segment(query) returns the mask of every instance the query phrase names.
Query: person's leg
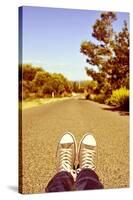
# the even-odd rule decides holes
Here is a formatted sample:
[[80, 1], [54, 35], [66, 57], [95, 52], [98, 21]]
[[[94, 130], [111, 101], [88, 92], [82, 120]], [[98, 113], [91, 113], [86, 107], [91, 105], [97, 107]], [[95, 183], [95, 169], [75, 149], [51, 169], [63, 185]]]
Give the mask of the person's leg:
[[95, 163], [96, 151], [96, 142], [95, 138], [91, 135], [90, 134], [85, 134], [81, 140], [79, 147], [78, 157], [79, 163], [79, 167], [77, 171], [77, 172], [76, 189], [79, 190], [97, 189], [102, 189], [103, 187], [103, 186], [100, 181], [98, 176], [95, 171], [96, 167]]
[[94, 170], [89, 169], [85, 168], [87, 169], [82, 169], [77, 176], [76, 186], [77, 190], [81, 190], [96, 189], [102, 189], [103, 187], [102, 183], [100, 181], [98, 176]]
[[56, 156], [57, 164], [57, 173], [50, 181], [47, 186], [45, 190], [45, 192], [51, 192], [68, 191], [73, 190], [74, 180], [76, 175], [75, 174], [75, 170], [74, 172], [73, 167], [75, 162], [76, 154], [76, 142], [74, 137], [71, 133], [68, 133], [64, 134], [59, 143], [57, 149], [57, 158]]
[[51, 180], [48, 184], [45, 190], [45, 192], [52, 192], [65, 191], [69, 191], [73, 190], [74, 180], [72, 175], [70, 175], [72, 174], [66, 171], [60, 171], [62, 172], [58, 172]]

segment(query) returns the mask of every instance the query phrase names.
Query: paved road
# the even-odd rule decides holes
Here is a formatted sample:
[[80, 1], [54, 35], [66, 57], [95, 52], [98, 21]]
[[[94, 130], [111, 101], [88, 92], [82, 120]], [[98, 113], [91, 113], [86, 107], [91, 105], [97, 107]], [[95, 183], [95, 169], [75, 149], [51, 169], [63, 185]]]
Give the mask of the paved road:
[[28, 109], [23, 112], [22, 128], [23, 134], [23, 193], [36, 193], [41, 192], [47, 183], [56, 171], [55, 162], [56, 164], [55, 156], [56, 148], [58, 140], [63, 133], [67, 131], [74, 133], [78, 143], [84, 133], [89, 132], [93, 133], [97, 141], [98, 147], [98, 151], [97, 172], [105, 188], [112, 188], [129, 187], [129, 159], [128, 155], [129, 151], [128, 147], [129, 139], [129, 116], [122, 113], [111, 111], [107, 106], [96, 103], [89, 101], [78, 99], [70, 99], [33, 108]]

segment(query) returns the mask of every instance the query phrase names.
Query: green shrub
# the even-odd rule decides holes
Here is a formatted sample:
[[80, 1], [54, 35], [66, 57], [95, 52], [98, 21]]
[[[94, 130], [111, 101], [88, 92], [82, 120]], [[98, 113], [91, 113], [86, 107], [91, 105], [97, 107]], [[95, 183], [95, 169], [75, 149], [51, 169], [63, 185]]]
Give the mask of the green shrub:
[[111, 97], [108, 99], [106, 101], [107, 104], [119, 107], [122, 109], [127, 110], [129, 109], [129, 90], [124, 87], [121, 88], [113, 91]]

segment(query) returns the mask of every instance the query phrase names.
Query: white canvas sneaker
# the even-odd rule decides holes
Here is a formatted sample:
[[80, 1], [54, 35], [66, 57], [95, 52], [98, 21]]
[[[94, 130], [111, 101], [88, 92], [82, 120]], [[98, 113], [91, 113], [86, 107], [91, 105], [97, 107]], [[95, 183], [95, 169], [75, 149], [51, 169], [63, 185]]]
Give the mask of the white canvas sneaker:
[[78, 154], [79, 168], [77, 174], [81, 169], [88, 168], [94, 170], [96, 169], [95, 161], [96, 155], [96, 141], [93, 135], [89, 134], [85, 134], [81, 140], [79, 146]]
[[58, 144], [57, 151], [57, 170], [58, 172], [63, 171], [65, 171], [70, 172], [73, 176], [75, 180], [75, 174], [74, 165], [76, 157], [77, 147], [75, 138], [72, 133], [67, 132], [69, 133], [65, 133], [60, 140]]

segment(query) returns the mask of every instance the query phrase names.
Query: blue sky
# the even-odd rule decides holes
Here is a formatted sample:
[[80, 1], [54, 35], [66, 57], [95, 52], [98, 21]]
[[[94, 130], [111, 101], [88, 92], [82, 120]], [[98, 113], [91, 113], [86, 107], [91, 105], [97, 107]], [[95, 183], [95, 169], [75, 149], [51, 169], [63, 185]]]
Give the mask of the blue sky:
[[[72, 9], [45, 8], [41, 7], [29, 7], [25, 6], [27, 7], [23, 7], [23, 25], [22, 29], [23, 43], [23, 63], [30, 63], [36, 66], [41, 66], [47, 71], [51, 72], [62, 73], [70, 80], [85, 80], [89, 79], [85, 71], [84, 67], [89, 65], [86, 62], [86, 57], [80, 53], [80, 45], [83, 41], [87, 40], [91, 40], [93, 42], [97, 41], [91, 36], [92, 30], [92, 26], [95, 22], [100, 16], [101, 12], [99, 11], [80, 10]], [[114, 30], [120, 31], [123, 25], [123, 21], [125, 20], [129, 23], [129, 17], [128, 13], [122, 13], [118, 12], [117, 15], [117, 20], [114, 24]]]

